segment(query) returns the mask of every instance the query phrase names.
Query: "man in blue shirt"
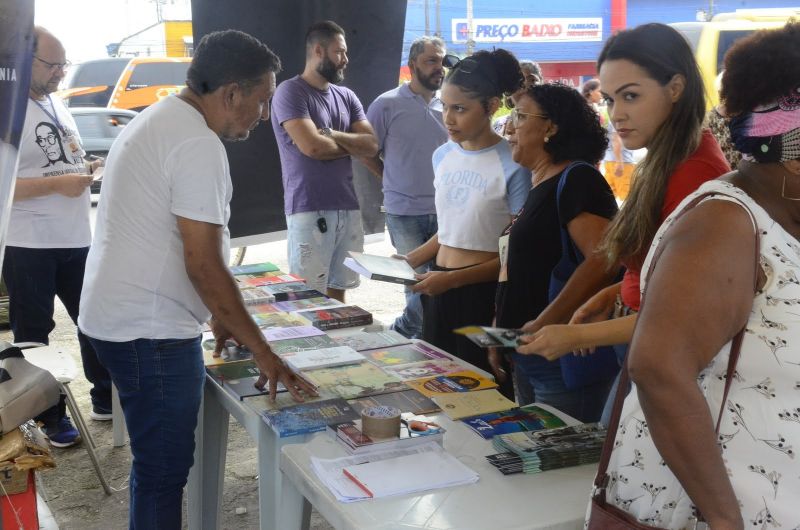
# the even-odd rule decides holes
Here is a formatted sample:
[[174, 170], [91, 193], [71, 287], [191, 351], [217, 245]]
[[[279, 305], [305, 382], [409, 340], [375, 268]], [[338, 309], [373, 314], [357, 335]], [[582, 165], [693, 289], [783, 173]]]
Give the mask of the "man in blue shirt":
[[[434, 150], [447, 141], [447, 132], [443, 124], [441, 102], [435, 95], [444, 80], [443, 58], [445, 53], [445, 44], [439, 37], [426, 37], [417, 38], [410, 47], [408, 64], [412, 77], [411, 81], [379, 96], [368, 108], [367, 117], [379, 141], [380, 155], [363, 160], [371, 171], [382, 179], [387, 225], [392, 243], [399, 254], [405, 254], [421, 245], [438, 232], [434, 201], [433, 170], [431, 159]], [[407, 288], [406, 293], [407, 306], [392, 328], [408, 337], [422, 337], [422, 308], [418, 294], [411, 293]], [[425, 272], [428, 268], [426, 264], [417, 272]]]

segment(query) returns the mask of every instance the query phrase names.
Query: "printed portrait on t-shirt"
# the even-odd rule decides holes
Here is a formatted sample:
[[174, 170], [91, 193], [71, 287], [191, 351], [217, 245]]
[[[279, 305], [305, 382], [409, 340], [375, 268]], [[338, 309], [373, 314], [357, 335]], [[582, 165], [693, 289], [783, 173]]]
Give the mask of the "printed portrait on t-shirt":
[[48, 162], [41, 167], [55, 166], [59, 161], [69, 164], [72, 163], [66, 156], [58, 129], [53, 124], [46, 122], [40, 122], [35, 129], [35, 140], [37, 144], [42, 150], [46, 157]]

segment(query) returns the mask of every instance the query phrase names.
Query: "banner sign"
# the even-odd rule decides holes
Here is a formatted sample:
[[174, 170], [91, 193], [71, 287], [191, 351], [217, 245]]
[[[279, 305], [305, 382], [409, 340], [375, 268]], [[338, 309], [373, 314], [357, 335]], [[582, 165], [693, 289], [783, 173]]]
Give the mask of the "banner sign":
[[[507, 42], [526, 43], [549, 42], [602, 42], [603, 28], [602, 18], [473, 18], [473, 40], [477, 43], [500, 43]], [[461, 18], [455, 18], [451, 20], [452, 28], [452, 43], [466, 43], [469, 38], [469, 31], [467, 19]]]

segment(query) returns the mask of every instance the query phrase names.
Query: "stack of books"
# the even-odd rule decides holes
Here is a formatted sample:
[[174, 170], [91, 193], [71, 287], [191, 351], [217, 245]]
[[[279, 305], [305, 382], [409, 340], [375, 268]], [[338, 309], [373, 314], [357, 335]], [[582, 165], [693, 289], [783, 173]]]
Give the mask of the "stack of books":
[[484, 439], [491, 439], [497, 435], [556, 428], [566, 426], [565, 422], [555, 414], [536, 405], [529, 405], [522, 407], [517, 407], [497, 412], [493, 412], [466, 418], [461, 421]]
[[278, 409], [269, 409], [262, 412], [263, 419], [281, 438], [303, 434], [324, 431], [329, 424], [340, 423], [357, 419], [358, 415], [350, 404], [339, 398], [298, 404]]
[[500, 453], [486, 457], [489, 462], [504, 474], [525, 473], [537, 473], [549, 470], [599, 462], [603, 444], [606, 437], [606, 428], [597, 423], [592, 423], [546, 430], [496, 435], [492, 440], [494, 448]]

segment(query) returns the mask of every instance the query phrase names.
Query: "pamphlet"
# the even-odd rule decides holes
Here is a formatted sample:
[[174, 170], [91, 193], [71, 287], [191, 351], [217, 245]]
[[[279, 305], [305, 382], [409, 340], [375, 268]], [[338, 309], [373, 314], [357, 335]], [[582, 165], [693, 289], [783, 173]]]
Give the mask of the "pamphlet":
[[344, 265], [361, 275], [370, 279], [408, 285], [413, 285], [419, 282], [415, 277], [415, 271], [405, 260], [389, 257], [358, 253], [350, 251], [350, 257], [344, 259]]

